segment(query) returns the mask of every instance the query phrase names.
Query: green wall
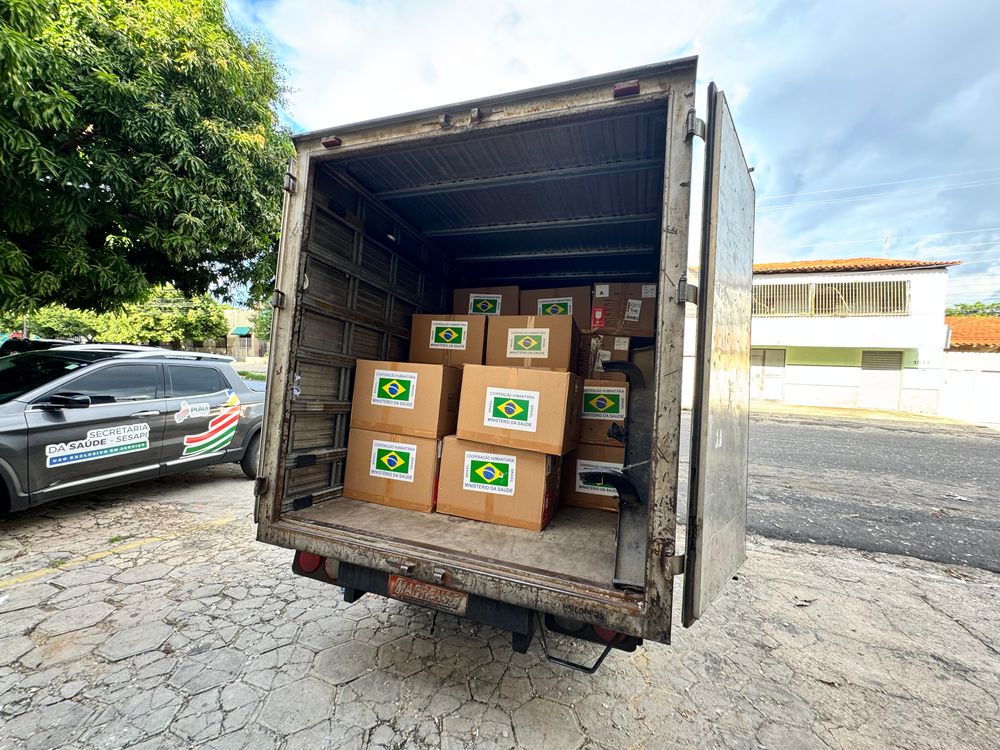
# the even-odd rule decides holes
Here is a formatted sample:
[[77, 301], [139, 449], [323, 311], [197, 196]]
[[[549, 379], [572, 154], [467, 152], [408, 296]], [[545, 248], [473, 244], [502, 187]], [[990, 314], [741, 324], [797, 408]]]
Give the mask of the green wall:
[[[785, 347], [786, 355], [786, 365], [833, 366], [860, 367], [862, 348], [803, 347]], [[903, 349], [903, 368], [915, 368], [917, 359], [917, 349]]]

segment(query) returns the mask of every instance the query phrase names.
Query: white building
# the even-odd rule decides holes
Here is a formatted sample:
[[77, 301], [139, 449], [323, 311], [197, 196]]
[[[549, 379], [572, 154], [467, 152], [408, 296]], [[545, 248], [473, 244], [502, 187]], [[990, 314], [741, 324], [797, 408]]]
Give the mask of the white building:
[[949, 349], [944, 353], [944, 366], [943, 381], [938, 414], [966, 421], [1000, 427], [1000, 317], [946, 317], [950, 333]]
[[[751, 399], [802, 405], [865, 408], [937, 413], [943, 381], [944, 352], [948, 336], [944, 313], [947, 287], [947, 268], [957, 262], [860, 258], [754, 264], [751, 370]], [[693, 369], [694, 325], [689, 321], [686, 350], [688, 370]]]

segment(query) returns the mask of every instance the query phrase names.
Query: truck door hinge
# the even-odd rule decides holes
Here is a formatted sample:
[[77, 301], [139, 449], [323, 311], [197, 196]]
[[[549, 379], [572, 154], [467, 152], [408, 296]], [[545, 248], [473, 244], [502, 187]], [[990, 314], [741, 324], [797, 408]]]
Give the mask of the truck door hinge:
[[275, 289], [273, 292], [271, 300], [271, 307], [278, 309], [283, 309], [285, 306], [285, 296], [283, 292], [279, 290]]
[[681, 277], [677, 287], [677, 300], [678, 304], [683, 304], [689, 302], [693, 304], [698, 304], [699, 295], [699, 291], [697, 286], [688, 282], [686, 277]]
[[684, 573], [685, 561], [685, 554], [676, 554], [664, 558], [664, 570], [672, 576], [682, 575]]
[[296, 162], [294, 158], [290, 158], [287, 165], [283, 184], [284, 190], [290, 194], [295, 194], [297, 185], [297, 177], [295, 173], [296, 166]]
[[254, 483], [254, 495], [258, 497], [262, 496], [267, 491], [268, 483], [268, 478], [265, 476], [256, 476]]
[[695, 109], [691, 109], [688, 113], [686, 127], [686, 137], [689, 141], [693, 136], [699, 137], [705, 141], [706, 133], [706, 122], [697, 117]]

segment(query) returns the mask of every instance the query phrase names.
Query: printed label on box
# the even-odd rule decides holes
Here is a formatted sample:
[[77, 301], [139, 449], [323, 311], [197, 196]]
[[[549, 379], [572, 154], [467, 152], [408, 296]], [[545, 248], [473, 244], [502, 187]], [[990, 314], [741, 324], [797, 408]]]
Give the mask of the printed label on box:
[[622, 471], [623, 463], [606, 462], [578, 459], [576, 463], [575, 490], [581, 493], [608, 496], [614, 496], [618, 493], [612, 486], [601, 483], [588, 483], [583, 481], [581, 474], [587, 472], [599, 472]]
[[610, 420], [618, 420], [624, 418], [626, 411], [626, 389], [619, 387], [602, 388], [597, 386], [584, 386], [581, 417], [585, 419]]
[[591, 329], [597, 329], [603, 326], [605, 319], [605, 308], [602, 306], [594, 306], [592, 309]]
[[609, 284], [596, 284], [595, 287], [594, 296], [598, 298], [606, 298], [610, 296]]
[[371, 403], [377, 405], [409, 409], [414, 408], [418, 374], [410, 372], [401, 372], [376, 369], [373, 380]]
[[375, 440], [372, 444], [370, 475], [400, 481], [413, 482], [417, 447], [416, 445]]
[[512, 496], [515, 492], [516, 468], [516, 457], [508, 455], [481, 453], [466, 451], [464, 456], [463, 489], [474, 491]]
[[536, 315], [573, 315], [573, 302], [572, 297], [559, 297], [557, 298], [552, 298], [538, 299]]
[[641, 294], [642, 298], [656, 298], [656, 284], [643, 284], [641, 288]]
[[628, 351], [629, 347], [629, 337], [614, 337], [614, 349], [620, 351]]
[[549, 329], [522, 328], [508, 330], [506, 357], [547, 358], [549, 350]]
[[594, 366], [594, 372], [604, 372], [603, 363], [611, 360], [611, 354], [610, 350], [602, 350], [597, 351], [597, 357]]
[[468, 322], [462, 321], [448, 321], [432, 320], [431, 325], [429, 347], [433, 349], [442, 349], [465, 350], [466, 346], [468, 327]]
[[537, 425], [537, 414], [539, 391], [525, 391], [494, 388], [486, 388], [484, 426], [535, 432]]
[[470, 294], [468, 313], [473, 314], [498, 315], [501, 314], [501, 309], [502, 295], [498, 294]]
[[628, 299], [624, 317], [626, 321], [637, 322], [640, 318], [642, 304], [642, 300], [632, 299]]

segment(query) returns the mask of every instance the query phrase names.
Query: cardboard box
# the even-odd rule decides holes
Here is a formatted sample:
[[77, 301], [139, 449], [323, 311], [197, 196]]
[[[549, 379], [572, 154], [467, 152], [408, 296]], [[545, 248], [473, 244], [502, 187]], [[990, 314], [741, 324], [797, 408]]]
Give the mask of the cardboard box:
[[483, 364], [486, 334], [486, 317], [481, 315], [436, 315], [414, 314], [412, 318], [409, 358], [411, 363], [443, 364], [461, 367], [467, 364]]
[[541, 316], [553, 315], [562, 316], [568, 315], [573, 317], [581, 331], [589, 330], [591, 318], [591, 287], [581, 287], [555, 288], [535, 290], [524, 290], [520, 291], [519, 314]]
[[578, 439], [579, 423], [579, 405], [582, 394], [582, 380], [575, 374], [548, 370], [469, 365], [464, 368], [457, 432], [459, 438], [560, 456], [574, 447]]
[[351, 419], [351, 428], [395, 433], [420, 437], [439, 438], [455, 431], [462, 374], [458, 368], [444, 365], [403, 363], [386, 361], [358, 360], [356, 366]]
[[624, 448], [581, 444], [577, 449], [563, 458], [563, 469], [561, 485], [561, 496], [564, 503], [571, 506], [618, 512], [618, 496], [616, 490], [606, 485], [585, 483], [580, 477], [580, 472], [591, 471], [620, 471], [624, 463]]
[[609, 361], [629, 361], [629, 354], [631, 342], [630, 337], [595, 334], [582, 334], [575, 371], [579, 376], [590, 379], [618, 380], [623, 381], [627, 379], [623, 373], [604, 372], [603, 363]]
[[628, 400], [628, 384], [622, 381], [589, 379], [584, 381], [581, 405], [579, 442], [594, 445], [605, 445], [622, 448], [623, 443], [609, 436], [609, 432], [615, 425], [624, 431]]
[[505, 315], [516, 315], [519, 311], [519, 286], [505, 286], [503, 287], [488, 287], [455, 289], [453, 295], [453, 313], [457, 315], [462, 314]]
[[580, 335], [573, 318], [568, 316], [496, 316], [489, 319], [487, 330], [486, 365], [550, 369], [569, 372], [573, 370], [578, 349]]
[[347, 497], [390, 506], [428, 512], [434, 509], [437, 484], [440, 443], [436, 438], [424, 438], [351, 428], [349, 435], [343, 491]]
[[558, 503], [559, 491], [560, 459], [555, 456], [459, 439], [455, 435], [444, 438], [438, 489], [437, 512], [498, 524], [533, 530], [541, 530], [547, 525]]
[[633, 336], [655, 336], [657, 292], [656, 284], [623, 283], [600, 283], [594, 285], [594, 292], [590, 327], [592, 332]]

